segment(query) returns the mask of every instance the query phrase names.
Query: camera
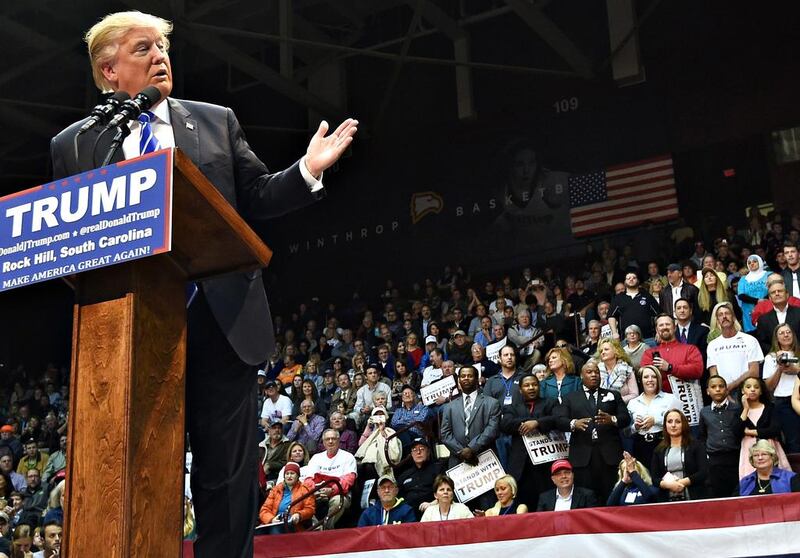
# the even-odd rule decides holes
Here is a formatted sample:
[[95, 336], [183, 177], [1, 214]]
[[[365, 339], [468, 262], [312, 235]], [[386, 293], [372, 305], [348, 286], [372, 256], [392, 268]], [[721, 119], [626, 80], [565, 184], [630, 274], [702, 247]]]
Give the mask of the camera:
[[385, 416], [381, 414], [376, 414], [369, 419], [369, 424], [374, 425], [378, 425], [385, 424], [386, 420]]
[[779, 356], [778, 361], [779, 365], [785, 365], [796, 364], [800, 362], [800, 358], [786, 353], [784, 353]]

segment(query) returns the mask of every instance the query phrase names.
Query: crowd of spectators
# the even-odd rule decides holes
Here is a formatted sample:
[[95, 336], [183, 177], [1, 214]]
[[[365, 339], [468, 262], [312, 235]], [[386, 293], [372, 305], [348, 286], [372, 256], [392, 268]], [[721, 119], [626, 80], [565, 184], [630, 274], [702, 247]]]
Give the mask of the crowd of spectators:
[[[630, 246], [588, 245], [585, 259], [569, 264], [525, 269], [478, 281], [456, 266], [404, 289], [390, 280], [374, 298], [354, 296], [343, 306], [309, 300], [274, 320], [279, 346], [258, 372], [259, 415], [254, 426], [263, 431], [259, 477], [263, 503], [258, 518], [264, 532], [440, 520], [588, 507], [794, 491], [800, 487], [788, 459], [800, 450], [800, 392], [798, 388], [797, 337], [800, 324], [800, 259], [797, 248], [800, 217], [784, 221], [755, 219], [743, 231], [730, 227], [707, 247], [687, 226], [674, 230], [663, 258], [640, 262]], [[0, 558], [22, 556], [34, 550], [47, 557], [59, 553], [66, 458], [68, 371], [51, 366], [37, 374], [20, 366], [4, 370], [0, 382]], [[446, 471], [475, 465], [492, 449], [503, 469], [491, 489], [461, 504], [458, 484]], [[533, 462], [527, 448], [531, 439], [543, 436], [563, 445], [554, 459]], [[187, 505], [187, 536], [191, 536], [191, 506]]]
[[63, 499], [67, 459], [68, 371], [48, 364], [43, 371], [35, 373], [20, 365], [10, 370], [3, 366], [0, 378], [0, 558], [47, 558], [60, 555], [63, 517]]
[[[800, 488], [786, 455], [800, 452], [800, 396], [796, 350], [800, 313], [800, 216], [771, 215], [767, 220], [756, 213], [742, 231], [731, 225], [714, 241], [705, 242], [683, 223], [670, 233], [671, 244], [660, 259], [639, 260], [631, 245], [588, 245], [584, 259], [561, 266], [533, 267], [478, 281], [460, 267], [445, 267], [441, 277], [423, 279], [405, 289], [391, 280], [372, 298], [355, 295], [343, 305], [307, 299], [292, 312], [274, 316], [279, 347], [259, 371], [260, 427], [264, 432], [260, 485], [265, 499], [259, 517], [262, 531], [439, 520], [546, 510], [784, 492]], [[446, 472], [476, 465], [492, 449], [503, 470], [492, 489], [460, 503], [459, 485]], [[550, 461], [529, 457], [530, 439], [563, 443]], [[299, 500], [288, 494], [298, 482], [307, 489]], [[284, 481], [287, 466], [300, 473]]]

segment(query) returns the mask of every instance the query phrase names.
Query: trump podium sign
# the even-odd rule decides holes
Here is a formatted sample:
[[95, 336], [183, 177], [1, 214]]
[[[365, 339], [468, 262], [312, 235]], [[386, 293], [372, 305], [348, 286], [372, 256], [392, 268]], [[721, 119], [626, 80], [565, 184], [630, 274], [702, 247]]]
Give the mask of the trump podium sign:
[[171, 249], [171, 229], [173, 149], [165, 149], [139, 157], [52, 182], [0, 198], [0, 291], [48, 280], [165, 252]]

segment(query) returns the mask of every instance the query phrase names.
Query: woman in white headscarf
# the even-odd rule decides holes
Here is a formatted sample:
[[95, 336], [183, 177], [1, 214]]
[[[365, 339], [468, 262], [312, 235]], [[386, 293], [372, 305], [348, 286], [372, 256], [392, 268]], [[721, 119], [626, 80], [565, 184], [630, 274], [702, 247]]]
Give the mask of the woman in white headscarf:
[[742, 311], [742, 325], [745, 332], [752, 332], [756, 326], [752, 323], [751, 316], [752, 311], [759, 299], [766, 298], [768, 290], [766, 284], [767, 274], [763, 260], [757, 255], [753, 254], [748, 257], [747, 262], [748, 274], [741, 279], [738, 285], [738, 297]]

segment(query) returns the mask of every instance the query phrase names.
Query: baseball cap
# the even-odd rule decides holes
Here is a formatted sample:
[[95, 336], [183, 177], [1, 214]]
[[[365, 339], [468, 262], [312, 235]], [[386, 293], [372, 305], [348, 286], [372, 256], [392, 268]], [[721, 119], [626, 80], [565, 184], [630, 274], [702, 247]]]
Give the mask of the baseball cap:
[[409, 447], [412, 448], [417, 445], [422, 445], [428, 448], [430, 447], [426, 439], [422, 437], [417, 437], [412, 440], [412, 441]]
[[380, 486], [384, 481], [388, 480], [392, 482], [392, 483], [396, 485], [397, 483], [393, 475], [387, 474], [383, 474], [385, 475], [380, 476], [377, 482], [377, 485]]
[[276, 382], [272, 380], [270, 380], [265, 383], [265, 388], [276, 388], [277, 386]]
[[438, 343], [437, 338], [433, 335], [428, 335], [425, 339], [425, 343]]
[[682, 266], [680, 264], [676, 263], [672, 263], [668, 265], [667, 270], [669, 272], [681, 271], [682, 270]]
[[0, 511], [0, 520], [4, 520], [7, 523], [11, 522], [10, 521], [10, 519], [8, 515], [4, 512]]
[[460, 330], [456, 330], [453, 335], [456, 336], [460, 335], [465, 336], [466, 336], [466, 334], [463, 330], [459, 329]]
[[564, 469], [572, 471], [573, 468], [569, 461], [565, 459], [557, 460], [551, 465], [551, 475], [559, 471]]
[[1, 426], [0, 428], [0, 432], [4, 432], [13, 433], [14, 431], [14, 427], [11, 425], [7, 425], [9, 424]]
[[257, 373], [258, 376], [261, 377], [266, 377], [266, 373], [264, 370], [260, 369], [259, 369]]

